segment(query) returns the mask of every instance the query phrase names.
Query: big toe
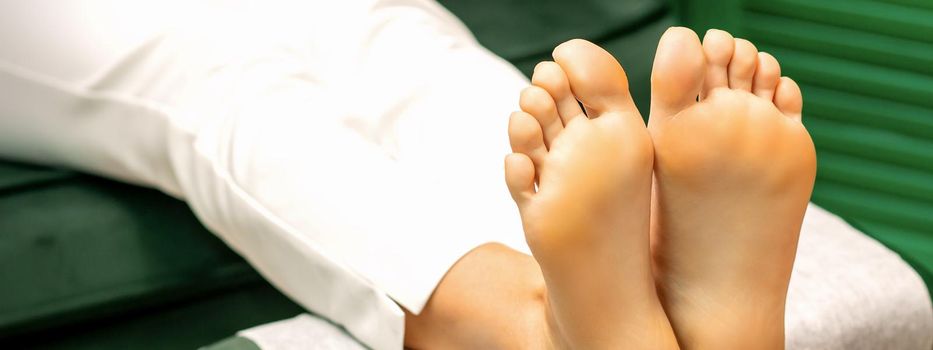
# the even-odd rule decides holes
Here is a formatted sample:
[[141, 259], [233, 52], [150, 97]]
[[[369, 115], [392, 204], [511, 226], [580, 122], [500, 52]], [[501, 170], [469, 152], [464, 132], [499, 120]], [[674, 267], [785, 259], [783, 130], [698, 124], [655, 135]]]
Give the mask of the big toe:
[[652, 71], [651, 83], [652, 83], [650, 119], [666, 118], [695, 103], [703, 84], [706, 66], [706, 60], [702, 46], [696, 33], [689, 29], [681, 27], [672, 27], [665, 32], [659, 42]]
[[625, 72], [617, 60], [608, 52], [596, 45], [588, 41], [580, 39], [573, 39], [558, 46], [553, 52], [554, 61], [559, 64], [566, 74], [572, 91], [584, 106], [589, 117], [593, 118], [609, 111], [636, 111], [633, 99], [629, 93], [627, 77]]

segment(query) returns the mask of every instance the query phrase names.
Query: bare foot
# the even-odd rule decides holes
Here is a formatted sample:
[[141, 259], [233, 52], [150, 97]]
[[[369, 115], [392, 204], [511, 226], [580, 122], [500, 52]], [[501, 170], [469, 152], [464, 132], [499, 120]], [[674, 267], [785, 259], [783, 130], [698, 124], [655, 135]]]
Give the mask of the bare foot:
[[[556, 62], [543, 62], [536, 68], [531, 86], [522, 93], [520, 102], [523, 112], [515, 112], [510, 119], [509, 134], [514, 153], [505, 158], [506, 183], [522, 215], [526, 238], [545, 278], [552, 339], [555, 346], [582, 349], [664, 349], [677, 347], [675, 338], [657, 296], [651, 271], [648, 229], [653, 149], [649, 135], [629, 93], [625, 72], [612, 56], [592, 43], [582, 40], [572, 40], [557, 47], [552, 54]], [[585, 115], [578, 104], [578, 100], [586, 107]]]
[[683, 348], [724, 349], [783, 349], [785, 300], [801, 223], [814, 182], [816, 158], [812, 142], [801, 121], [802, 100], [799, 88], [791, 79], [781, 77], [778, 62], [767, 53], [759, 53], [749, 41], [733, 38], [724, 31], [708, 31], [702, 46], [694, 32], [685, 28], [670, 28], [661, 39], [653, 68], [651, 113], [648, 127], [655, 146], [655, 197], [652, 214], [652, 239], [660, 297]]

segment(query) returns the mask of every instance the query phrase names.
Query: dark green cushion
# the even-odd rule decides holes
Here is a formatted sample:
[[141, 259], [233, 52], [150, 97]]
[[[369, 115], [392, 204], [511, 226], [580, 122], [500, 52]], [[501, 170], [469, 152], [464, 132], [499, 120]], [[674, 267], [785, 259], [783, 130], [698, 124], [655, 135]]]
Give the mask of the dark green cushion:
[[0, 331], [0, 336], [7, 336], [32, 330], [93, 319], [193, 297], [260, 281], [259, 276], [241, 259], [201, 226], [185, 204], [156, 191], [122, 184], [76, 173], [0, 162], [0, 267]]
[[783, 73], [799, 81], [804, 97], [804, 121], [818, 149], [818, 175], [813, 201], [836, 214], [897, 252], [920, 273], [929, 287], [933, 285], [933, 20], [933, 2], [922, 0], [857, 1], [843, 0], [699, 0], [679, 2], [679, 8], [688, 24], [701, 31], [711, 28], [722, 28], [753, 41], [760, 50], [772, 53], [781, 63]]
[[215, 349], [256, 349], [256, 347], [242, 347], [253, 343], [242, 338], [218, 343], [218, 339], [232, 335], [237, 331], [258, 325], [293, 317], [302, 312], [300, 308], [267, 284], [248, 284], [232, 290], [226, 290], [144, 308], [133, 312], [125, 312], [92, 322], [78, 323], [37, 334], [30, 334], [3, 340], [3, 349], [61, 349], [65, 350], [136, 349], [193, 349], [212, 343], [217, 343]]

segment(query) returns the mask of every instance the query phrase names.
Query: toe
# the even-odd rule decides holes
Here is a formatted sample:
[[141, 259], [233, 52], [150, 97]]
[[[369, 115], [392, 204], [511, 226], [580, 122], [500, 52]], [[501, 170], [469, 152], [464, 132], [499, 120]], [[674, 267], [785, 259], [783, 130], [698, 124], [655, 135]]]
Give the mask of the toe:
[[538, 165], [542, 164], [544, 158], [547, 152], [543, 139], [543, 135], [541, 127], [537, 120], [529, 114], [524, 112], [515, 112], [510, 116], [508, 130], [511, 147], [513, 152], [525, 154]]
[[801, 121], [802, 115], [802, 95], [799, 86], [791, 79], [787, 77], [781, 77], [777, 85], [774, 96], [774, 104], [780, 111], [790, 118]]
[[704, 80], [706, 61], [702, 47], [696, 34], [690, 29], [678, 27], [673, 27], [666, 31], [659, 42], [652, 71], [651, 83], [652, 87], [650, 120], [672, 116], [681, 110], [694, 104], [702, 86]]
[[585, 116], [576, 99], [573, 95], [566, 75], [562, 68], [557, 63], [550, 61], [540, 62], [535, 68], [532, 78], [532, 84], [540, 87], [547, 91], [551, 96], [556, 104], [560, 119], [565, 126], [573, 118]]
[[637, 111], [628, 89], [628, 83], [626, 74], [617, 60], [608, 52], [587, 40], [575, 39], [563, 43], [553, 50], [554, 61], [564, 70], [573, 94], [579, 99], [586, 109], [587, 115], [591, 118], [597, 117], [608, 111]]
[[513, 153], [506, 156], [505, 161], [505, 177], [507, 186], [513, 199], [518, 204], [520, 211], [535, 192], [534, 184], [535, 174], [535, 169], [532, 161], [527, 155], [520, 153]]
[[744, 39], [735, 39], [735, 46], [733, 56], [728, 66], [729, 84], [729, 88], [751, 91], [752, 85], [752, 81], [758, 62], [757, 48], [749, 41]]
[[526, 112], [536, 119], [542, 131], [545, 144], [548, 148], [563, 128], [561, 119], [554, 101], [549, 93], [540, 87], [532, 85], [521, 92], [520, 97], [520, 106], [523, 111]]
[[756, 95], [768, 101], [773, 99], [776, 87], [780, 79], [780, 66], [777, 60], [771, 55], [761, 51], [758, 55], [758, 65], [753, 79], [752, 92]]
[[706, 74], [701, 98], [704, 97], [715, 88], [724, 87], [728, 87], [728, 65], [732, 58], [735, 47], [735, 42], [733, 37], [727, 32], [721, 30], [711, 29], [705, 35], [703, 41], [703, 49], [707, 62]]

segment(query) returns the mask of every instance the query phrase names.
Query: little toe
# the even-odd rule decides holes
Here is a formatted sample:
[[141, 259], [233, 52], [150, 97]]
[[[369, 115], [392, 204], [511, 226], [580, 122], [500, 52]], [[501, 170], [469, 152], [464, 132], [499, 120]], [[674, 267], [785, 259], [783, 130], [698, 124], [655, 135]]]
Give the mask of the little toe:
[[585, 115], [578, 102], [574, 96], [565, 73], [561, 67], [557, 63], [550, 61], [545, 61], [536, 65], [532, 78], [532, 84], [541, 87], [549, 93], [556, 105], [557, 110], [563, 125], [567, 125], [569, 121], [577, 117], [581, 117]]
[[662, 118], [669, 117], [694, 104], [703, 84], [707, 66], [703, 48], [696, 34], [690, 29], [679, 27], [672, 27], [665, 32], [659, 42], [652, 70], [651, 84], [652, 84], [650, 122]]
[[798, 85], [791, 79], [787, 77], [781, 77], [776, 88], [773, 101], [775, 105], [782, 113], [791, 118], [800, 121], [802, 120], [802, 104], [803, 104], [801, 91]]
[[758, 52], [758, 65], [753, 80], [752, 90], [755, 95], [769, 101], [773, 99], [777, 85], [780, 79], [781, 73], [780, 66], [777, 60], [770, 54], [763, 52]]
[[710, 29], [704, 36], [702, 44], [707, 63], [706, 73], [702, 91], [700, 97], [702, 98], [709, 94], [714, 88], [725, 87], [729, 87], [728, 72], [728, 67], [733, 55], [735, 47], [735, 41], [731, 34], [725, 31], [714, 29]]
[[510, 116], [508, 129], [510, 144], [513, 152], [527, 155], [539, 167], [547, 153], [546, 147], [544, 143], [542, 130], [540, 125], [536, 119], [531, 115], [525, 112], [515, 112]]
[[507, 186], [513, 199], [517, 204], [521, 211], [527, 202], [535, 193], [535, 186], [534, 182], [536, 173], [533, 162], [527, 155], [520, 153], [513, 153], [506, 156], [504, 165], [505, 169], [505, 178]]
[[549, 148], [563, 128], [562, 122], [557, 109], [555, 102], [550, 94], [541, 87], [532, 85], [521, 92], [519, 104], [522, 110], [536, 119], [539, 124], [542, 131], [545, 145]]
[[620, 64], [611, 54], [598, 46], [588, 41], [580, 39], [573, 39], [559, 45], [552, 53], [556, 63], [562, 68], [565, 73], [571, 89], [576, 98], [583, 104], [589, 117], [595, 118], [608, 111], [616, 111], [637, 112], [632, 98], [629, 92], [627, 76]]
[[758, 64], [758, 52], [756, 47], [750, 41], [743, 39], [735, 39], [735, 46], [733, 56], [728, 66], [729, 84], [729, 88], [751, 91], [752, 87], [752, 80]]

